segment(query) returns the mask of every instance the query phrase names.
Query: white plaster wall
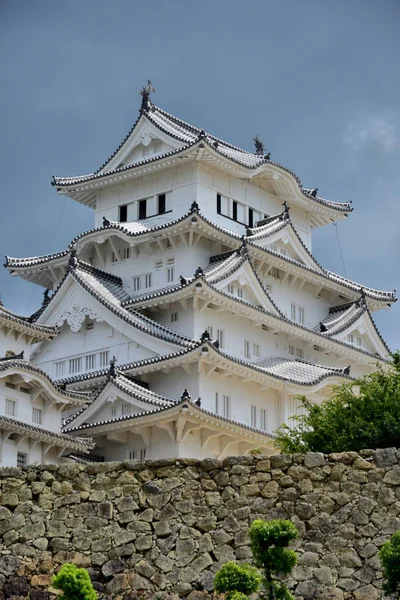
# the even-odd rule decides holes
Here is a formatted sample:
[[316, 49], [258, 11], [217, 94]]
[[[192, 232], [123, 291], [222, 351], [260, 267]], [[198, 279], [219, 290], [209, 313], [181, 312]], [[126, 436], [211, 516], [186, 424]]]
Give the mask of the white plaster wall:
[[[53, 342], [44, 342], [33, 358], [34, 363], [45, 371], [53, 378], [57, 378], [56, 367], [55, 363], [66, 360], [64, 378], [74, 373], [69, 373], [69, 359], [82, 356], [82, 373], [89, 372], [102, 368], [100, 361], [100, 353], [105, 351], [109, 352], [109, 361], [114, 355], [117, 359], [117, 364], [123, 364], [156, 355], [155, 353], [131, 340], [120, 332], [114, 329], [104, 322], [95, 322], [92, 330], [86, 330], [87, 318], [80, 331], [74, 334], [66, 322], [62, 327], [59, 335]], [[86, 361], [85, 356], [96, 353], [95, 369], [86, 369], [85, 365]]]
[[[22, 381], [15, 384], [18, 388], [14, 389], [6, 387], [4, 378], [0, 382], [0, 414], [28, 424], [32, 424], [32, 411], [33, 407], [42, 410], [42, 424], [37, 426], [55, 432], [60, 432], [61, 428], [61, 413], [57, 411], [57, 406], [49, 407], [45, 404], [40, 396], [32, 403], [31, 393], [24, 392], [19, 389], [20, 387], [28, 389], [30, 386]], [[16, 412], [15, 416], [6, 414], [6, 399], [14, 400], [16, 403]]]
[[39, 463], [40, 464], [58, 464], [61, 460], [57, 457], [57, 453], [56, 449], [51, 449], [45, 453], [44, 448], [45, 444], [41, 443], [36, 444], [33, 448], [29, 449], [29, 444], [30, 440], [24, 440], [17, 448], [14, 440], [9, 439], [4, 442], [2, 442], [0, 450], [0, 466], [4, 467], [17, 466], [17, 457], [18, 451], [27, 455], [27, 464]]

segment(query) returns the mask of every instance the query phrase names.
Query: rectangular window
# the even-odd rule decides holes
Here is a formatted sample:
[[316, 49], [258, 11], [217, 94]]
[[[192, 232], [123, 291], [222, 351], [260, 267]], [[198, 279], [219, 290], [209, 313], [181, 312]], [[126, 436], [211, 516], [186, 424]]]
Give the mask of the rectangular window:
[[232, 219], [235, 221], [237, 221], [238, 211], [238, 205], [236, 201], [233, 201], [232, 204]]
[[155, 268], [157, 269], [162, 268], [163, 264], [163, 261], [161, 260], [157, 261], [155, 263]]
[[94, 322], [89, 320], [88, 322], [87, 320], [86, 326], [86, 330], [88, 331], [93, 329], [94, 327]]
[[132, 460], [137, 460], [137, 452], [136, 450], [132, 450], [130, 451], [129, 452], [129, 459]]
[[12, 416], [16, 416], [16, 400], [6, 399], [5, 412], [8, 415]]
[[261, 409], [260, 412], [260, 429], [262, 429], [264, 431], [268, 430], [267, 429], [267, 413], [266, 409]]
[[168, 283], [172, 283], [174, 280], [174, 267], [173, 269], [172, 267], [167, 269], [167, 281]]
[[119, 207], [119, 221], [122, 222], [127, 222], [127, 209], [128, 209], [127, 205], [123, 205]]
[[361, 347], [362, 345], [362, 341], [361, 337], [357, 337], [356, 339], [357, 343], [357, 345]]
[[122, 256], [124, 260], [129, 259], [130, 257], [130, 249], [129, 247], [127, 248], [123, 248], [123, 256]]
[[207, 330], [209, 334], [211, 339], [213, 338], [213, 327], [211, 326], [207, 326], [206, 330]]
[[248, 226], [251, 228], [253, 228], [254, 219], [254, 215], [253, 210], [254, 209], [250, 208], [248, 210]]
[[221, 194], [217, 194], [217, 214], [221, 214]]
[[295, 349], [293, 345], [289, 345], [289, 354], [294, 355], [295, 353]]
[[100, 368], [108, 366], [109, 358], [109, 352], [107, 351], [102, 351], [104, 352], [100, 352]]
[[249, 359], [250, 358], [251, 358], [250, 346], [250, 342], [246, 340], [244, 342], [244, 357]]
[[128, 403], [124, 403], [121, 408], [122, 410], [122, 416], [125, 416], [131, 414], [131, 405]]
[[234, 286], [229, 284], [228, 287], [228, 293], [233, 295], [234, 293]]
[[272, 267], [270, 273], [269, 273], [273, 278], [277, 279], [281, 278], [279, 276], [279, 269], [276, 267]]
[[253, 405], [251, 407], [251, 425], [252, 427], [256, 427], [257, 425], [257, 407]]
[[139, 201], [139, 214], [138, 216], [139, 220], [143, 220], [146, 219], [147, 213], [147, 200], [145, 199]]
[[352, 334], [348, 334], [348, 340], [350, 343], [354, 343], [354, 335]]
[[69, 362], [69, 373], [72, 374], [80, 373], [82, 370], [82, 356], [78, 358], [70, 359]]
[[117, 415], [117, 409], [118, 408], [114, 407], [112, 408], [111, 409], [111, 418], [115, 418]]
[[140, 291], [141, 287], [141, 277], [139, 276], [135, 276], [137, 277], [133, 277], [133, 291], [136, 292]]
[[164, 214], [166, 211], [166, 194], [164, 193], [159, 195], [158, 196], [158, 214]]
[[145, 284], [145, 288], [151, 288], [152, 282], [152, 277], [151, 272], [150, 274], [146, 274], [144, 277]]
[[217, 329], [217, 339], [219, 343], [220, 348], [223, 348], [224, 346], [224, 331], [219, 329]]
[[215, 412], [218, 416], [220, 408], [219, 403], [219, 394], [217, 393], [215, 393]]
[[64, 376], [65, 374], [65, 361], [55, 362], [55, 374], [56, 378], [59, 378]]
[[178, 314], [180, 313], [176, 312], [173, 312], [175, 313], [171, 313], [170, 317], [170, 321], [171, 323], [173, 322], [177, 322], [178, 320]]
[[96, 354], [90, 354], [85, 357], [85, 363], [86, 371], [94, 370], [96, 366]]
[[12, 389], [16, 389], [16, 386], [13, 384], [9, 382], [6, 382], [5, 385], [8, 388]]
[[299, 306], [295, 304], [291, 304], [291, 316], [292, 320], [297, 322], [301, 324], [304, 324], [305, 318], [305, 312], [304, 308]]
[[257, 344], [253, 344], [253, 353], [255, 357], [260, 357], [260, 346]]
[[32, 407], [32, 421], [33, 423], [41, 425], [42, 423], [42, 410], [37, 408]]
[[143, 462], [145, 461], [146, 457], [146, 449], [144, 448], [145, 449], [140, 449], [140, 461]]
[[27, 454], [19, 452], [17, 454], [17, 467], [23, 467], [27, 465]]
[[299, 348], [296, 348], [296, 355], [297, 357], [302, 359], [304, 355], [303, 349]]
[[169, 258], [167, 261], [167, 265], [174, 265], [175, 263], [175, 258], [173, 257]]
[[237, 295], [239, 298], [243, 298], [243, 290], [240, 288], [238, 288], [237, 291]]
[[225, 395], [223, 395], [223, 416], [229, 418], [231, 413], [230, 399], [229, 396]]

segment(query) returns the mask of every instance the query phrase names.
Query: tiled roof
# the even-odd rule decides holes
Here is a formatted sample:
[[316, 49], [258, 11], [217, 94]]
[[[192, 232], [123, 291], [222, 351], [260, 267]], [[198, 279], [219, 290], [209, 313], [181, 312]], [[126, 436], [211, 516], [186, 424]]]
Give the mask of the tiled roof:
[[109, 383], [113, 385], [123, 392], [127, 393], [130, 396], [143, 402], [159, 406], [170, 406], [177, 403], [176, 401], [158, 394], [147, 389], [131, 380], [118, 372], [116, 377], [109, 379], [105, 385]]
[[55, 382], [41, 369], [22, 359], [12, 357], [8, 358], [0, 358], [0, 375], [9, 370], [15, 368], [38, 375], [46, 379], [55, 392], [69, 401], [74, 400], [78, 400], [86, 403], [90, 398], [87, 393], [81, 392], [74, 392], [66, 390], [60, 387], [60, 385]]
[[[210, 351], [232, 363], [238, 364], [242, 366], [282, 381], [304, 386], [314, 386], [329, 377], [349, 378], [341, 369], [335, 369], [313, 364], [298, 360], [291, 360], [279, 357], [262, 359], [260, 361], [254, 362], [238, 358], [228, 354], [220, 349], [215, 348], [210, 342], [197, 342], [195, 347], [178, 352], [165, 355], [157, 356], [122, 365], [118, 368], [119, 372], [124, 372], [133, 371], [149, 365], [162, 364], [177, 358], [182, 358], [200, 349], [207, 347], [207, 352]], [[83, 376], [77, 376], [61, 380], [66, 384], [71, 384], [80, 381], [99, 378], [107, 375], [107, 370], [99, 371]]]
[[14, 327], [19, 329], [23, 328], [33, 334], [41, 334], [41, 337], [54, 337], [58, 334], [55, 328], [50, 326], [36, 324], [31, 322], [29, 317], [22, 316], [15, 313], [6, 308], [0, 304], [0, 322], [6, 323], [8, 327], [12, 328]]
[[0, 415], [0, 429], [19, 431], [23, 433], [29, 432], [33, 437], [40, 437], [45, 440], [46, 438], [50, 441], [57, 440], [63, 443], [64, 446], [90, 450], [89, 449], [94, 448], [94, 444], [91, 439], [87, 439], [72, 436], [61, 433], [56, 433], [46, 429], [19, 421], [5, 416]]
[[138, 419], [172, 410], [187, 408], [200, 415], [206, 415], [214, 418], [224, 423], [238, 427], [256, 434], [271, 438], [275, 437], [273, 433], [267, 432], [247, 425], [239, 422], [216, 414], [212, 412], [199, 407], [193, 404], [189, 401], [185, 399], [180, 401], [173, 405], [161, 407], [131, 415], [116, 418], [92, 423], [83, 424], [75, 428], [69, 428], [65, 431], [71, 432], [89, 430], [100, 426], [119, 423]]
[[[329, 314], [316, 329], [322, 335], [328, 337], [335, 336], [351, 327], [358, 319], [365, 314], [370, 321], [372, 326], [389, 355], [391, 352], [379, 330], [365, 301], [360, 300], [353, 303], [348, 303], [335, 307], [330, 308]], [[321, 331], [321, 324], [322, 324], [325, 331]]]
[[298, 177], [289, 169], [276, 162], [269, 160], [267, 156], [251, 153], [226, 142], [174, 116], [150, 103], [148, 110], [142, 111], [141, 115], [161, 131], [182, 143], [181, 147], [173, 151], [128, 165], [124, 165], [108, 171], [105, 168], [131, 135], [140, 119], [137, 120], [123, 141], [99, 169], [93, 173], [76, 177], [53, 177], [53, 185], [60, 187], [69, 187], [116, 173], [123, 172], [130, 169], [174, 155], [199, 143], [207, 144], [214, 152], [245, 168], [254, 170], [267, 165], [276, 167], [290, 174], [295, 180], [301, 193], [308, 199], [340, 212], [349, 213], [352, 209], [350, 203], [337, 203], [311, 194], [311, 190], [303, 187]]
[[[69, 254], [76, 241], [83, 237], [91, 234], [97, 231], [103, 232], [107, 229], [124, 231], [128, 236], [138, 236], [148, 232], [138, 227], [136, 222], [131, 226], [125, 223], [112, 222], [106, 227], [90, 230], [81, 234], [75, 238], [66, 251], [42, 257], [18, 258], [6, 257], [6, 265], [11, 271], [34, 266], [48, 262]], [[360, 284], [324, 269], [318, 264], [314, 257], [310, 254], [314, 262], [318, 265], [318, 269], [307, 265], [297, 260], [284, 255], [270, 248], [265, 248], [250, 236], [246, 236], [247, 246], [250, 252], [253, 250], [272, 255], [284, 261], [309, 272], [315, 274], [355, 292], [360, 292], [361, 288]], [[162, 224], [158, 224], [153, 227], [151, 231], [157, 231], [171, 227], [189, 218], [193, 215], [191, 219], [197, 219], [213, 229], [221, 232], [229, 236], [233, 240], [238, 242], [242, 239], [240, 235], [226, 228], [224, 228], [214, 223], [199, 213], [197, 205], [194, 205], [190, 210], [181, 217], [174, 220], [166, 221]], [[363, 286], [366, 296], [377, 301], [389, 303], [396, 301], [395, 292], [379, 290]], [[302, 242], [299, 238], [303, 246], [309, 252]], [[145, 224], [144, 220], [140, 223]]]

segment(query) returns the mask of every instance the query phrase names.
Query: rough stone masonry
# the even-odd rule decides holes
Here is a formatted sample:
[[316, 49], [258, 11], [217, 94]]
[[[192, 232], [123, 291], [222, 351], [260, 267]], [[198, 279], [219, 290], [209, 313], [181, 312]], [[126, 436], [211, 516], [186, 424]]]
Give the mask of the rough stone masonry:
[[400, 450], [386, 449], [374, 451], [349, 452], [325, 456], [321, 454], [234, 457], [219, 461], [215, 459], [198, 460], [170, 459], [145, 462], [101, 463], [85, 465], [42, 466], [0, 469], [0, 527], [1, 543], [0, 566], [0, 587], [5, 598], [26, 598], [46, 600], [55, 592], [50, 587], [52, 574], [67, 561], [87, 568], [100, 596], [133, 600], [139, 598], [205, 600], [212, 594], [214, 573], [228, 560], [251, 561], [248, 528], [253, 519], [290, 518], [299, 529], [300, 538], [295, 545], [299, 559], [289, 583], [297, 597], [307, 599], [341, 600], [345, 598], [376, 600], [382, 596], [378, 549], [400, 526]]

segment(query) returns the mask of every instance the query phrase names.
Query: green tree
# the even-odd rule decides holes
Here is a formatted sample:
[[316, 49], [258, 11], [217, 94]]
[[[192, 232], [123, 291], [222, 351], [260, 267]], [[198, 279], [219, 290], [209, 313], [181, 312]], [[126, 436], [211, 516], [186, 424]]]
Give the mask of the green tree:
[[286, 549], [290, 542], [295, 539], [298, 535], [297, 529], [291, 521], [285, 520], [275, 520], [268, 522], [260, 520], [255, 520], [252, 524], [249, 531], [250, 536], [252, 553], [254, 558], [255, 565], [263, 570], [263, 586], [267, 595], [271, 600], [275, 598], [279, 600], [294, 600], [294, 597], [283, 582], [277, 578], [278, 576], [287, 575], [291, 572], [297, 561], [297, 556], [295, 551]]
[[380, 549], [379, 553], [383, 571], [384, 584], [383, 587], [384, 591], [390, 594], [396, 593], [399, 598], [400, 596], [400, 531], [392, 534], [390, 541], [384, 544]]
[[297, 554], [292, 550], [287, 549], [288, 544], [297, 537], [298, 533], [296, 527], [291, 521], [283, 520], [275, 520], [268, 522], [256, 519], [252, 524], [249, 531], [251, 543], [251, 549], [256, 567], [262, 570], [262, 576], [255, 568], [248, 565], [238, 565], [230, 561], [222, 566], [215, 576], [214, 588], [217, 593], [225, 593], [227, 600], [247, 600], [249, 594], [258, 591], [262, 586], [264, 594], [271, 600], [295, 600], [283, 581], [277, 578], [289, 574], [297, 561]]
[[83, 568], [79, 568], [72, 564], [66, 563], [61, 568], [57, 574], [52, 578], [52, 584], [54, 588], [62, 590], [63, 594], [59, 596], [59, 600], [97, 600], [97, 594], [93, 587], [87, 570]]
[[300, 397], [302, 404], [307, 410], [307, 414], [294, 416], [295, 423], [293, 427], [284, 425], [278, 429], [276, 443], [283, 452], [294, 452], [317, 451], [325, 453], [347, 451], [357, 451], [368, 448], [400, 447], [400, 356], [398, 352], [393, 355], [393, 364], [386, 373], [381, 367], [376, 372], [353, 381], [335, 386], [331, 397], [318, 405], [314, 405], [304, 397]]

